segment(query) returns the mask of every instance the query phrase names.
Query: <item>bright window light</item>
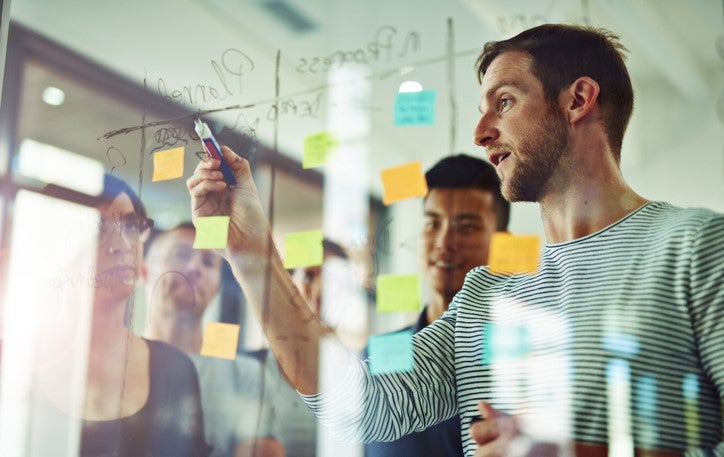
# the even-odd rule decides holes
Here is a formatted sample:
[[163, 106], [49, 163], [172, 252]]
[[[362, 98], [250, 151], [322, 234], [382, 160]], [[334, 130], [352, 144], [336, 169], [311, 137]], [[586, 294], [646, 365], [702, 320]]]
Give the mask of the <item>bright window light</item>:
[[53, 106], [59, 106], [63, 104], [65, 99], [65, 92], [57, 87], [49, 86], [44, 89], [42, 96], [42, 100], [46, 103]]
[[100, 195], [103, 188], [104, 167], [101, 162], [75, 153], [30, 139], [25, 139], [21, 142], [17, 167], [17, 172], [25, 176], [47, 183], [51, 183], [91, 195]]
[[419, 82], [415, 81], [404, 81], [400, 86], [398, 91], [401, 92], [418, 92], [423, 90], [422, 86]]

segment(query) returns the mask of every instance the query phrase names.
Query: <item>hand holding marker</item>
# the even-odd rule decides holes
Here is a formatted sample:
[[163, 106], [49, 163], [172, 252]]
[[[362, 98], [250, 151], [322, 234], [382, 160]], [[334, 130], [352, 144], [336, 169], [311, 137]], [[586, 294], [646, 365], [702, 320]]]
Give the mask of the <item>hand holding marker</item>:
[[194, 121], [195, 125], [195, 130], [202, 142], [203, 147], [208, 156], [208, 157], [221, 161], [220, 169], [227, 184], [230, 186], [236, 185], [236, 181], [231, 168], [224, 158], [220, 147], [213, 135], [207, 124], [203, 122], [199, 119], [195, 117]]

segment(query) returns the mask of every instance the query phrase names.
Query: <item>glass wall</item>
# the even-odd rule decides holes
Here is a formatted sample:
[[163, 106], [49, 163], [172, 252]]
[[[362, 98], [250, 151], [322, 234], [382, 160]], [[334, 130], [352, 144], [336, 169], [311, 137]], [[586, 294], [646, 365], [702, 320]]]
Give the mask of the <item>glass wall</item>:
[[[550, 22], [606, 27], [622, 37], [636, 96], [635, 110], [623, 144], [621, 169], [629, 184], [645, 198], [724, 211], [722, 28], [722, 4], [711, 1], [678, 2], [441, 0], [355, 1], [302, 0], [104, 2], [12, 0], [0, 122], [2, 349], [0, 388], [0, 453], [4, 455], [129, 455], [151, 449], [151, 455], [203, 455], [210, 445], [215, 455], [363, 456], [364, 446], [336, 439], [320, 426], [282, 373], [253, 311], [229, 268], [212, 248], [223, 248], [228, 222], [210, 220], [205, 228], [191, 226], [191, 203], [186, 181], [206, 155], [194, 121], [203, 121], [217, 140], [248, 160], [275, 243], [292, 278], [314, 311], [361, 360], [375, 347], [394, 370], [404, 370], [406, 341], [375, 338], [416, 324], [442, 295], [430, 267], [434, 262], [463, 263], [463, 254], [448, 253], [443, 261], [432, 254], [425, 233], [431, 223], [424, 172], [444, 158], [463, 153], [487, 160], [486, 150], [472, 143], [480, 99], [474, 64], [485, 42], [509, 37], [529, 27]], [[546, 242], [537, 204], [514, 203], [507, 232], [537, 240], [532, 249], [536, 258]], [[557, 329], [551, 345], [562, 344], [572, 331], [566, 321], [546, 314], [525, 317]], [[609, 366], [611, 399], [628, 393], [628, 366]], [[568, 396], [548, 399], [560, 408], [560, 424], [544, 431], [565, 441]], [[345, 373], [324, 354], [320, 362], [320, 389]], [[625, 398], [609, 428], [631, 434]], [[536, 386], [502, 383], [494, 388], [504, 397]], [[570, 361], [564, 357], [549, 359], [566, 385]], [[488, 253], [485, 246], [461, 243], [454, 249]], [[498, 376], [514, 378], [520, 367], [507, 365]]]

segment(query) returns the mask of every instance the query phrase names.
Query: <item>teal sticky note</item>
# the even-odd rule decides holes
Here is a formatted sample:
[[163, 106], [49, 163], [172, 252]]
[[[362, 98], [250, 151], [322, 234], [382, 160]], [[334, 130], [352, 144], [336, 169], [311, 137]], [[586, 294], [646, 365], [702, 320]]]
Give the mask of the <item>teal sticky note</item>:
[[407, 92], [400, 92], [396, 94], [394, 113], [394, 126], [430, 125], [434, 124], [435, 118], [435, 107], [436, 91], [428, 90], [429, 91]]
[[194, 220], [194, 224], [196, 229], [196, 233], [193, 246], [194, 249], [225, 249], [228, 239], [229, 216], [209, 216], [207, 217], [199, 217]]
[[420, 285], [419, 275], [378, 275], [376, 283], [376, 290], [377, 312], [416, 312], [420, 310], [421, 305], [419, 289]]
[[411, 371], [413, 368], [413, 360], [412, 331], [407, 330], [390, 334], [374, 335], [369, 337], [368, 346], [370, 370], [372, 375], [380, 374]]
[[323, 234], [321, 230], [312, 230], [310, 231], [296, 232], [286, 234], [284, 238], [285, 250], [285, 254], [283, 262], [285, 268], [292, 268], [321, 265], [323, 261]]
[[529, 328], [525, 325], [519, 324], [497, 324], [489, 323], [484, 325], [483, 330], [483, 364], [487, 365], [499, 361], [507, 361], [519, 359], [530, 353], [532, 345]]

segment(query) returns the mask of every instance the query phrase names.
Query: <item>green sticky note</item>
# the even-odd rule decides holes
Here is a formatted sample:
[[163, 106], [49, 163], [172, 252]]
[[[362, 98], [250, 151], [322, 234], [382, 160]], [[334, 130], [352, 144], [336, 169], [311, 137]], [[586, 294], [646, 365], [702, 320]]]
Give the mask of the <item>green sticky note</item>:
[[377, 292], [377, 312], [416, 312], [420, 310], [421, 303], [419, 293], [419, 277], [416, 275], [379, 275], [377, 278], [376, 288]]
[[394, 126], [433, 125], [435, 120], [435, 107], [436, 91], [428, 90], [429, 91], [407, 92], [400, 92], [396, 95], [394, 111]]
[[388, 334], [374, 335], [369, 338], [368, 347], [370, 370], [372, 375], [381, 374], [410, 371], [414, 368], [413, 359], [412, 331], [407, 330]]
[[323, 246], [322, 248], [323, 235], [321, 230], [311, 230], [286, 234], [284, 240], [285, 247], [284, 268], [292, 268], [321, 265], [323, 261]]
[[519, 359], [530, 353], [532, 345], [529, 328], [525, 325], [519, 324], [497, 324], [489, 323], [484, 325], [483, 330], [483, 364], [488, 365], [494, 362], [503, 361], [509, 361]]
[[338, 141], [329, 132], [322, 132], [307, 136], [304, 140], [302, 165], [304, 169], [306, 169], [320, 166], [325, 164], [331, 151], [338, 146]]
[[205, 217], [199, 217], [195, 219], [194, 224], [196, 228], [196, 233], [193, 246], [194, 249], [222, 249], [226, 247], [228, 239], [229, 216], [209, 216]]

